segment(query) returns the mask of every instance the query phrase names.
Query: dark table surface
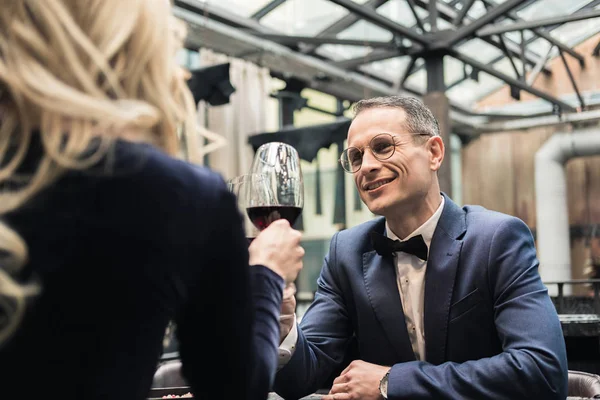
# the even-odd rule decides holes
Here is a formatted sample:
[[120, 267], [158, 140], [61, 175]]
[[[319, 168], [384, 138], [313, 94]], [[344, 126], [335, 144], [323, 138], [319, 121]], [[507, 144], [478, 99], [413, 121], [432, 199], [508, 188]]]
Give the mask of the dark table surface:
[[[150, 395], [149, 400], [162, 400], [162, 396], [171, 394], [174, 395], [181, 395], [185, 394], [189, 392], [189, 388], [185, 387], [178, 388], [169, 388], [153, 389]], [[321, 400], [323, 396], [322, 394], [314, 394], [302, 398], [301, 400]], [[279, 396], [275, 393], [270, 393], [267, 400], [285, 400]], [[567, 400], [587, 400], [590, 398], [574, 397], [568, 397]]]
[[[148, 400], [162, 400], [162, 396], [169, 395], [177, 395], [181, 396], [186, 394], [190, 392], [190, 387], [174, 387], [172, 388], [156, 388], [151, 390], [149, 395]], [[323, 395], [321, 394], [314, 394], [302, 398], [301, 400], [320, 400]], [[285, 400], [279, 396], [275, 393], [270, 393], [267, 400]], [[188, 399], [191, 397], [187, 397]]]

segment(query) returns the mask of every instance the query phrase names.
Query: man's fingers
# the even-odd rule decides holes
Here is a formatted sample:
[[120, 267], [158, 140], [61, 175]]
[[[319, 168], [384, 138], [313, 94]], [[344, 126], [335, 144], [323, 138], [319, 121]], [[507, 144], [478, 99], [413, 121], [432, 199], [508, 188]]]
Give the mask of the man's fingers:
[[334, 381], [333, 380], [333, 385], [347, 383], [348, 381], [348, 377], [343, 375], [339, 375], [341, 376], [336, 377]]
[[339, 383], [335, 383], [335, 380], [334, 383], [331, 388], [329, 394], [336, 394], [347, 393], [349, 392], [348, 383], [343, 382]]

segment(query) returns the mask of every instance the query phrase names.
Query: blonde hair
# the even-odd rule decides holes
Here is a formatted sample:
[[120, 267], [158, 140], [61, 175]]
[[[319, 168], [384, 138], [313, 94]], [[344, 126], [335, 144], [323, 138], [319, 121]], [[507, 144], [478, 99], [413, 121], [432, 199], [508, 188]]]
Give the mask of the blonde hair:
[[[84, 169], [99, 161], [117, 138], [122, 137], [151, 143], [173, 155], [178, 152], [178, 134], [180, 127], [191, 133], [195, 127], [195, 105], [186, 84], [184, 71], [177, 64], [176, 53], [182, 47], [185, 34], [185, 26], [172, 16], [169, 0], [0, 0], [0, 186], [0, 216], [16, 209], [69, 169]], [[34, 284], [18, 283], [14, 276], [27, 262], [27, 244], [7, 223], [0, 222], [0, 305], [9, 316], [9, 323], [0, 330], [0, 343], [6, 340], [18, 327], [25, 309], [26, 298], [37, 293], [41, 289]], [[38, 131], [45, 151], [33, 174], [13, 185], [19, 178], [16, 173], [28, 151], [34, 130]], [[90, 148], [92, 139], [101, 143], [92, 154], [82, 158], [82, 154]]]

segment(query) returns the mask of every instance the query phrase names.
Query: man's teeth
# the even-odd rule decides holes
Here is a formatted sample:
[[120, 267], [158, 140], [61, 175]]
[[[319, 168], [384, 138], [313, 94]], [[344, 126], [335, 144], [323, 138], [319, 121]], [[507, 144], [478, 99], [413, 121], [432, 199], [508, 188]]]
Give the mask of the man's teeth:
[[367, 190], [373, 190], [381, 186], [390, 182], [391, 182], [391, 178], [390, 180], [386, 180], [382, 181], [372, 184], [371, 184], [367, 186]]

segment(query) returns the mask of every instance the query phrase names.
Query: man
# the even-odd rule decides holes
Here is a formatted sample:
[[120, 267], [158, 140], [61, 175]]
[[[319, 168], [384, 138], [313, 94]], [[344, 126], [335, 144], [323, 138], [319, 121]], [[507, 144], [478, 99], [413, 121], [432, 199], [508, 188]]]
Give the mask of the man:
[[[567, 366], [565, 345], [558, 317], [539, 275], [534, 241], [528, 227], [519, 219], [476, 206], [459, 207], [440, 191], [437, 173], [443, 161], [445, 149], [436, 120], [430, 111], [417, 99], [393, 96], [359, 101], [355, 108], [355, 116], [348, 133], [348, 146], [340, 160], [344, 169], [352, 173], [362, 200], [372, 212], [383, 217], [334, 234], [319, 279], [315, 299], [297, 328], [288, 318], [280, 323], [285, 338], [279, 351], [285, 365], [277, 373], [275, 390], [286, 399], [296, 399], [325, 386], [331, 374], [338, 374], [326, 399], [564, 399], [567, 394]], [[350, 349], [356, 349], [355, 360], [346, 366]], [[292, 300], [283, 312], [291, 315], [296, 302]]]

